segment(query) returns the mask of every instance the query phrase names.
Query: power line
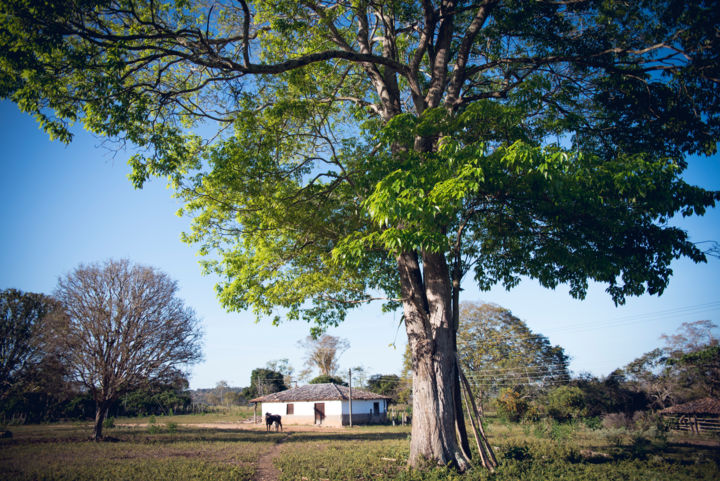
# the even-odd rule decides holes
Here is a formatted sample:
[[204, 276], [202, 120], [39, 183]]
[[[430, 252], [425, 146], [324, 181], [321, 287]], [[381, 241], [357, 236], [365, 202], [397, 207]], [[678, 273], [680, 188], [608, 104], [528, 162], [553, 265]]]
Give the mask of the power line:
[[[720, 301], [717, 301], [708, 303], [682, 307], [642, 314], [625, 316], [614, 319], [598, 322], [592, 321], [581, 323], [567, 324], [562, 326], [550, 327], [544, 330], [554, 332], [562, 331], [571, 332], [580, 332], [634, 324], [651, 321], [672, 318], [682, 315], [696, 314], [702, 312], [720, 310]], [[511, 334], [497, 335], [488, 340], [496, 341], [509, 340], [519, 341], [540, 338], [548, 338], [544, 334], [538, 333], [533, 333], [521, 336], [516, 336]]]

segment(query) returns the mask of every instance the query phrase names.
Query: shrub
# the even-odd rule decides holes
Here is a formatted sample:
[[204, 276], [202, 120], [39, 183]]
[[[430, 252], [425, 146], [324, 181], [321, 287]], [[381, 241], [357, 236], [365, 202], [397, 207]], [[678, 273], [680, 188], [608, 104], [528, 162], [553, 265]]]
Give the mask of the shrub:
[[548, 414], [554, 419], [561, 421], [578, 418], [584, 416], [586, 412], [583, 391], [577, 387], [571, 386], [560, 386], [548, 393], [547, 400]]
[[649, 439], [643, 436], [638, 434], [633, 436], [630, 448], [632, 455], [634, 458], [643, 460], [647, 458], [648, 453], [652, 450], [652, 444]]
[[528, 446], [526, 445], [521, 445], [509, 444], [502, 454], [503, 459], [522, 461], [528, 459], [532, 459], [532, 455]]
[[107, 417], [103, 422], [103, 427], [106, 428], [114, 428], [115, 426], [115, 421], [114, 417]]
[[550, 438], [556, 441], [565, 441], [570, 439], [575, 430], [575, 425], [571, 423], [566, 423], [552, 422], [549, 435], [550, 435]]
[[529, 407], [528, 402], [524, 399], [520, 393], [515, 390], [510, 388], [506, 388], [501, 391], [495, 402], [500, 416], [511, 421], [516, 422], [523, 418]]
[[602, 422], [601, 418], [597, 416], [592, 416], [594, 417], [588, 417], [583, 420], [584, 423], [586, 427], [592, 430], [597, 430], [601, 428], [602, 426]]

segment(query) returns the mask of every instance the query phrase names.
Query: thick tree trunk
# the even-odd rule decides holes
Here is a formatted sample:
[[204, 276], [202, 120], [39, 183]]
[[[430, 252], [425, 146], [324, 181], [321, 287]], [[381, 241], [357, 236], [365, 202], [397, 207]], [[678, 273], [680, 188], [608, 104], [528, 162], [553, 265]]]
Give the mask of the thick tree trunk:
[[454, 397], [457, 380], [455, 365], [455, 341], [451, 304], [451, 287], [445, 260], [442, 254], [423, 254], [423, 270], [422, 274], [416, 253], [404, 253], [398, 257], [398, 266], [400, 272], [405, 321], [413, 362], [413, 416], [409, 465], [418, 467], [427, 463], [452, 466], [464, 472], [471, 465], [459, 446], [456, 434], [456, 405]]
[[109, 408], [109, 403], [103, 401], [101, 402], [96, 402], [96, 412], [94, 424], [94, 428], [93, 435], [92, 439], [96, 441], [102, 440], [103, 436], [102, 431], [104, 422], [106, 418]]

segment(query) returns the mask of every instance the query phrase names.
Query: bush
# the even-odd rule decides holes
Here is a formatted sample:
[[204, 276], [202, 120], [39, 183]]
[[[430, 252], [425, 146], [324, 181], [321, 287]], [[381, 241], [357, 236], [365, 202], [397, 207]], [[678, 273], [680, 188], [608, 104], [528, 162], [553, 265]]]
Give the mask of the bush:
[[114, 428], [115, 426], [115, 421], [114, 417], [107, 417], [103, 422], [103, 427], [106, 428]]
[[561, 421], [576, 419], [585, 415], [586, 413], [583, 391], [577, 387], [571, 386], [559, 386], [548, 394], [547, 398], [548, 414], [554, 419]]
[[602, 422], [601, 418], [597, 416], [592, 416], [594, 417], [589, 417], [584, 419], [583, 421], [586, 427], [592, 430], [597, 430], [601, 428], [602, 426]]
[[528, 446], [526, 445], [521, 445], [509, 444], [502, 454], [503, 459], [522, 461], [528, 459], [532, 459], [532, 455]]
[[495, 400], [497, 408], [498, 414], [502, 417], [510, 421], [516, 422], [524, 417], [529, 407], [528, 403], [519, 392], [510, 388], [506, 388], [501, 391], [499, 395]]
[[551, 439], [558, 441], [566, 441], [570, 439], [575, 430], [575, 425], [572, 423], [561, 423], [554, 421], [551, 426], [549, 434]]
[[630, 448], [633, 458], [639, 459], [643, 460], [647, 458], [648, 453], [652, 450], [652, 444], [649, 439], [643, 436], [638, 434], [633, 436]]

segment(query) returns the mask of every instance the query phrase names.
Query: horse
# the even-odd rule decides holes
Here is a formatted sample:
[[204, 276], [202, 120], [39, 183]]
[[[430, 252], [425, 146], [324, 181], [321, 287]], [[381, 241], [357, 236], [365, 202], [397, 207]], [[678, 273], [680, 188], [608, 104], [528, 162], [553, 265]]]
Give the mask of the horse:
[[278, 429], [282, 431], [283, 429], [280, 415], [274, 415], [267, 412], [265, 416], [266, 427], [266, 431], [270, 431], [271, 426], [274, 424], [275, 426], [275, 430], [277, 433]]

